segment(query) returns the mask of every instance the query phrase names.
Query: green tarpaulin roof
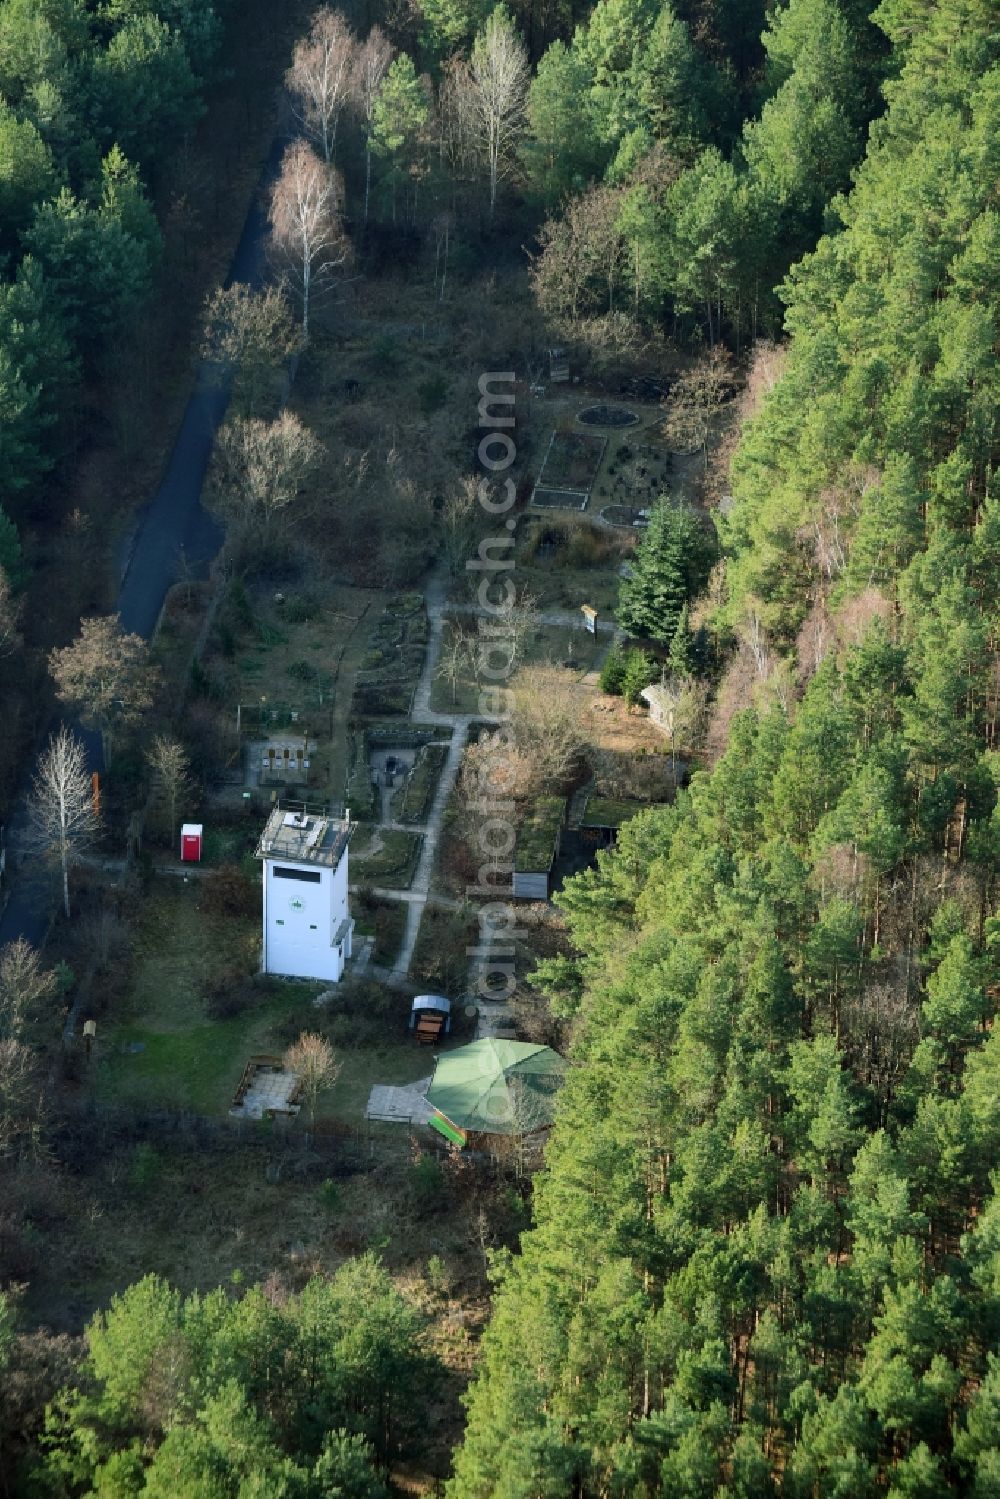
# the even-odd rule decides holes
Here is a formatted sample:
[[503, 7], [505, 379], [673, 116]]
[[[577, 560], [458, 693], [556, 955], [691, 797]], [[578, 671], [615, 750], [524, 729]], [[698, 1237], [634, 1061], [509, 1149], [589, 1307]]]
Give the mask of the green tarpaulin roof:
[[461, 1130], [499, 1134], [524, 1134], [552, 1123], [555, 1097], [567, 1066], [563, 1059], [550, 1048], [529, 1043], [487, 1038], [440, 1056], [427, 1096], [428, 1104]]

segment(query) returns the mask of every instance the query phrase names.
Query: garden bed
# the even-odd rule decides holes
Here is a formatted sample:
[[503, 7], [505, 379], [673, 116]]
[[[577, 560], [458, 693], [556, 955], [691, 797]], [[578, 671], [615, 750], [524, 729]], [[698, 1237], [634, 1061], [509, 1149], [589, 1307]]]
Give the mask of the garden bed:
[[565, 819], [566, 801], [562, 797], [549, 796], [539, 798], [519, 825], [514, 854], [514, 868], [516, 873], [535, 873], [549, 870], [555, 858], [560, 832]]
[[410, 711], [414, 691], [422, 669], [429, 632], [429, 625], [423, 596], [417, 592], [402, 595], [387, 606], [369, 637], [366, 651], [355, 679], [351, 711], [353, 717], [407, 716]]
[[429, 814], [437, 787], [448, 753], [449, 746], [445, 743], [432, 743], [423, 747], [415, 764], [402, 787], [393, 796], [393, 814], [398, 821], [409, 823], [424, 823]]
[[[349, 734], [348, 776], [345, 786], [345, 806], [349, 807], [352, 818], [364, 822], [378, 819], [378, 803], [377, 792], [372, 780], [371, 757], [374, 750], [382, 749], [421, 748], [448, 740], [451, 736], [446, 728], [421, 728], [395, 722], [354, 725]], [[401, 818], [407, 821], [420, 821], [422, 818]]]
[[638, 425], [640, 418], [636, 412], [626, 407], [618, 405], [601, 404], [586, 408], [578, 414], [577, 420], [584, 425], [617, 429]]
[[603, 508], [600, 513], [601, 518], [611, 525], [638, 530], [645, 529], [649, 523], [649, 509], [619, 504], [612, 504]]
[[607, 437], [581, 433], [554, 431], [538, 479], [538, 489], [577, 490], [589, 492], [598, 473], [607, 444]]

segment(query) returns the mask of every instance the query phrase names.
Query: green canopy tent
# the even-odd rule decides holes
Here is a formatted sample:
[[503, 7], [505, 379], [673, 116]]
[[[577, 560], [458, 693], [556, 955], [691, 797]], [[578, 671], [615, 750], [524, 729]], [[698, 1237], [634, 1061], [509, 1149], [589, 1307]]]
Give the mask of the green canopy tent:
[[526, 1134], [552, 1123], [555, 1097], [566, 1070], [566, 1062], [551, 1048], [530, 1043], [488, 1038], [440, 1056], [426, 1099], [435, 1112], [428, 1122], [455, 1143], [463, 1144], [469, 1132], [510, 1135]]

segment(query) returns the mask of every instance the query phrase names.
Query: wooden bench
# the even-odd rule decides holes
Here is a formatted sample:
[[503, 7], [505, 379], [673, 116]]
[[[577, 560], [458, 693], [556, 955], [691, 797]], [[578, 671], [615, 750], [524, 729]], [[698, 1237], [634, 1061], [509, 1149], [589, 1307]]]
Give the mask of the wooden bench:
[[439, 1039], [443, 1028], [443, 1018], [440, 1014], [426, 1013], [419, 1018], [415, 1030], [416, 1040], [421, 1044], [429, 1044]]

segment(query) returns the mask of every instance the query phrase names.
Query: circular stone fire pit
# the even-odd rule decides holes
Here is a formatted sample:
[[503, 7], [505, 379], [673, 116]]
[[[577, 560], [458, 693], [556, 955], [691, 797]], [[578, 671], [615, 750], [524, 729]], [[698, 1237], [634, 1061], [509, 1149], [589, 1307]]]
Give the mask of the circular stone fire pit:
[[584, 409], [578, 415], [578, 421], [582, 424], [589, 426], [611, 428], [623, 428], [635, 425], [640, 421], [638, 414], [625, 406], [609, 404], [598, 404]]

